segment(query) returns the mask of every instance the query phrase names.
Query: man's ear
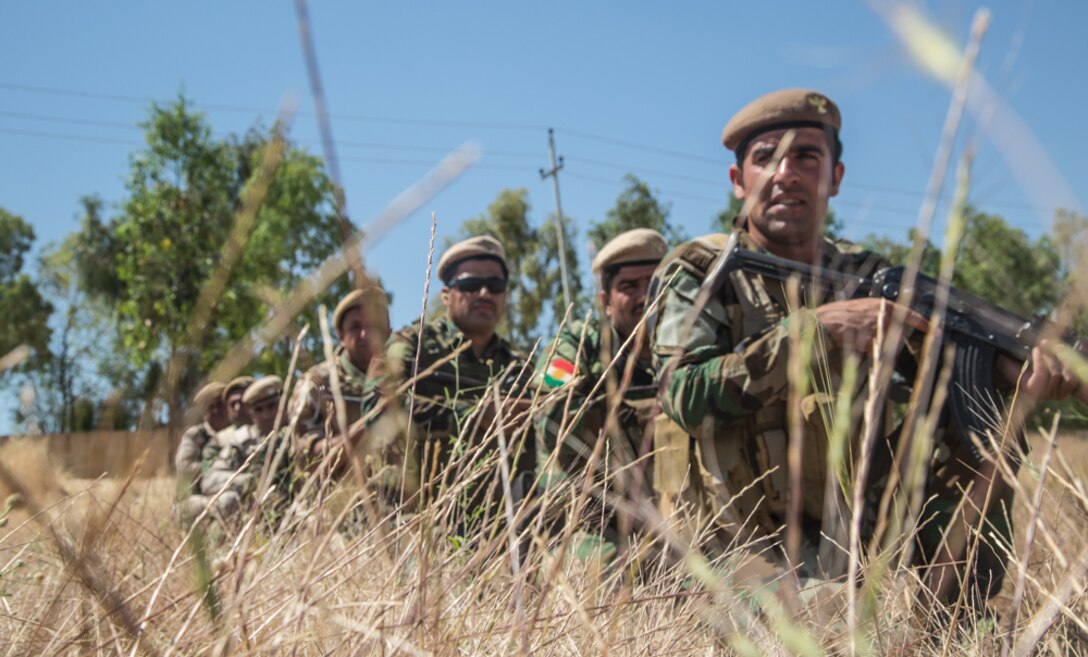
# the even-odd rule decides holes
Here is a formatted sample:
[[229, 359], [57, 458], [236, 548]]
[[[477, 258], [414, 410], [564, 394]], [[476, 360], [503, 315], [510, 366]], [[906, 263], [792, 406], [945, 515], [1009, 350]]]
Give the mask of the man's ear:
[[597, 299], [600, 306], [608, 317], [611, 317], [611, 311], [610, 298], [608, 294], [604, 290], [600, 290], [597, 295]]
[[845, 171], [845, 167], [843, 163], [839, 162], [833, 167], [831, 184], [828, 193], [829, 197], [837, 196]]
[[742, 201], [745, 197], [746, 192], [743, 183], [743, 177], [741, 168], [735, 163], [729, 167], [729, 177], [732, 184], [734, 197]]
[[449, 307], [449, 288], [446, 286], [444, 286], [441, 291], [441, 296], [442, 302], [445, 307]]

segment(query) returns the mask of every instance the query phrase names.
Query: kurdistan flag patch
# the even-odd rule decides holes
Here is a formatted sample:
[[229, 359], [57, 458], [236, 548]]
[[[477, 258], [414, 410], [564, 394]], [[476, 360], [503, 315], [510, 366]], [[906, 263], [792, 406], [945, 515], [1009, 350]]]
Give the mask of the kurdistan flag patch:
[[562, 358], [554, 358], [548, 366], [545, 372], [544, 379], [545, 384], [553, 388], [558, 387], [563, 385], [572, 379], [576, 370], [575, 365], [567, 360]]

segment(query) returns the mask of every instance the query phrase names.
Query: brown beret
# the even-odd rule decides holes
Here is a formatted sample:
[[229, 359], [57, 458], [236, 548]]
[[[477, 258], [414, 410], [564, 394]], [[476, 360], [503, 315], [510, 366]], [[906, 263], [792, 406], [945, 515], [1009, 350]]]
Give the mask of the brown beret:
[[226, 385], [220, 382], [211, 382], [202, 387], [194, 396], [193, 401], [195, 406], [202, 408], [206, 408], [213, 401], [218, 400], [222, 400], [223, 392], [226, 388]]
[[384, 291], [377, 284], [366, 284], [363, 288], [354, 290], [341, 299], [333, 312], [333, 327], [339, 331], [341, 321], [346, 313], [351, 309], [369, 304], [380, 304], [379, 309], [384, 308], [387, 303], [387, 298]]
[[611, 240], [598, 252], [591, 265], [591, 271], [597, 277], [607, 268], [628, 263], [659, 261], [667, 254], [668, 247], [664, 237], [656, 231], [648, 228], [637, 228], [622, 233]]
[[800, 89], [784, 89], [763, 96], [751, 102], [733, 116], [722, 131], [722, 142], [727, 148], [736, 152], [738, 148], [760, 133], [780, 127], [800, 127], [808, 125], [815, 127], [828, 127], [838, 131], [841, 127], [841, 116], [838, 108], [828, 97], [816, 91]]
[[484, 235], [470, 238], [457, 243], [448, 248], [441, 258], [438, 264], [438, 272], [441, 279], [446, 282], [449, 272], [459, 263], [469, 258], [488, 257], [501, 261], [504, 271], [508, 272], [504, 248], [494, 237]]
[[242, 399], [243, 403], [250, 405], [260, 402], [273, 397], [279, 397], [282, 392], [282, 381], [280, 377], [276, 376], [267, 376], [258, 380], [248, 387], [245, 392]]
[[252, 376], [244, 375], [236, 378], [229, 382], [224, 388], [222, 392], [222, 399], [226, 400], [233, 390], [241, 389], [244, 390], [254, 383], [254, 379]]

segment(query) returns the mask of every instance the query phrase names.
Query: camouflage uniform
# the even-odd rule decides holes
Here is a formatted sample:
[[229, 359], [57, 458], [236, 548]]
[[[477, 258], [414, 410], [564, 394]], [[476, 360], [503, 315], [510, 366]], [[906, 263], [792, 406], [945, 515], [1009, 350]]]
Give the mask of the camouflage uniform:
[[[654, 346], [655, 365], [663, 377], [675, 367], [661, 391], [662, 410], [692, 436], [700, 472], [696, 479], [703, 518], [715, 517], [728, 538], [743, 532], [748, 538], [771, 537], [784, 523], [788, 477], [786, 470], [787, 438], [788, 363], [790, 352], [790, 323], [798, 322], [815, 328], [815, 358], [826, 355], [826, 369], [818, 379], [826, 381], [801, 403], [806, 423], [802, 479], [804, 487], [803, 522], [809, 550], [818, 542], [826, 478], [828, 405], [839, 385], [835, 368], [838, 357], [834, 341], [807, 307], [790, 311], [783, 285], [743, 271], [733, 271], [705, 306], [687, 335], [682, 334], [707, 273], [729, 237], [718, 233], [691, 241], [675, 249], [654, 274], [659, 283], [668, 285], [656, 323]], [[841, 272], [866, 276], [887, 263], [878, 256], [845, 244], [825, 240], [822, 267]], [[739, 235], [740, 248], [755, 250], [745, 232]]]
[[[711, 235], [680, 246], [654, 275], [663, 282], [672, 278], [656, 328], [655, 364], [663, 369], [674, 356], [678, 363], [662, 392], [663, 410], [692, 435], [701, 475], [699, 496], [707, 513], [721, 512], [722, 502], [733, 500], [727, 535], [736, 533], [740, 519], [751, 518], [745, 532], [769, 537], [784, 525], [788, 483], [786, 468], [788, 373], [791, 323], [800, 322], [815, 329], [813, 392], [801, 402], [805, 428], [802, 480], [802, 526], [806, 540], [800, 574], [820, 576], [837, 573], [827, 554], [815, 555], [821, 529], [830, 536], [843, 536], [842, 516], [831, 518], [835, 500], [824, 500], [827, 483], [828, 435], [833, 397], [841, 385], [838, 369], [842, 357], [830, 336], [807, 307], [789, 312], [783, 285], [746, 272], [735, 271], [706, 306], [687, 337], [680, 335], [706, 273], [729, 236]], [[956, 488], [973, 476], [964, 441], [942, 426], [934, 436], [919, 545], [923, 562], [935, 553], [961, 494]], [[863, 519], [863, 541], [873, 528], [877, 504], [887, 485], [893, 452], [898, 442], [897, 429], [893, 432], [890, 404], [881, 420], [883, 432], [871, 460]], [[846, 243], [824, 240], [823, 268], [866, 277], [888, 264], [881, 257]], [[973, 574], [983, 599], [1000, 588], [1003, 572], [994, 546], [981, 542]], [[987, 518], [987, 532], [1008, 541], [1012, 532], [1000, 504], [993, 504]], [[744, 232], [740, 234], [740, 248], [754, 249]], [[918, 346], [913, 339], [907, 344], [906, 361]], [[849, 454], [858, 454], [857, 435], [853, 435]], [[861, 382], [854, 399], [864, 398]], [[753, 486], [757, 475], [766, 475]]]
[[[314, 366], [306, 372], [295, 388], [287, 408], [287, 420], [295, 423], [295, 438], [293, 447], [298, 464], [303, 467], [313, 458], [312, 448], [318, 441], [341, 433], [337, 426], [337, 419], [331, 380], [332, 369], [327, 361]], [[338, 346], [334, 354], [334, 362], [345, 409], [348, 428], [361, 418], [362, 402], [375, 391], [375, 381], [355, 366], [342, 346]]]
[[185, 431], [180, 440], [175, 457], [175, 465], [179, 484], [186, 487], [181, 493], [185, 495], [198, 492], [203, 468], [203, 453], [205, 449], [215, 432], [207, 422], [201, 422], [191, 426]]
[[[385, 456], [398, 472], [398, 483], [406, 496], [418, 492], [433, 473], [440, 478], [429, 484], [450, 485], [459, 474], [445, 471], [452, 455], [460, 454], [470, 447], [471, 432], [487, 430], [478, 424], [481, 418], [478, 407], [491, 404], [490, 384], [498, 380], [503, 392], [516, 389], [519, 376], [525, 368], [525, 357], [497, 334], [481, 357], [477, 357], [470, 346], [453, 359], [444, 362], [431, 373], [419, 379], [415, 384], [411, 420], [414, 428], [410, 436], [401, 432]], [[468, 339], [450, 319], [443, 317], [419, 326], [418, 322], [392, 335], [387, 349], [388, 385], [394, 386], [412, 377], [418, 344], [423, 343], [419, 353], [418, 372], [425, 372], [467, 343]], [[382, 395], [376, 390], [369, 395], [366, 409], [373, 409]], [[438, 492], [433, 490], [427, 493], [432, 499]]]
[[[655, 373], [650, 359], [639, 357], [632, 364], [626, 351], [609, 367], [623, 342], [607, 321], [602, 335], [599, 319], [587, 325], [579, 321], [569, 325], [559, 333], [553, 346], [540, 354], [537, 364], [536, 380], [546, 392], [570, 384], [568, 392], [552, 398], [545, 410], [536, 420], [538, 463], [544, 474], [540, 481], [545, 488], [560, 486], [571, 477], [580, 478], [597, 441], [605, 426], [610, 409], [605, 400], [617, 393], [627, 367], [632, 366], [631, 379], [616, 409], [616, 426], [597, 463], [597, 474], [602, 477], [624, 472], [619, 490], [612, 490], [615, 480], [611, 480], [603, 494], [629, 496], [634, 473], [629, 467], [650, 447], [646, 430], [656, 407]], [[585, 516], [596, 526], [592, 531], [604, 531], [610, 541], [617, 539], [614, 519], [605, 520], [601, 526], [602, 508], [593, 504]], [[649, 497], [650, 469], [643, 468], [640, 475], [643, 498]], [[564, 441], [552, 460], [561, 430]], [[608, 379], [598, 386], [607, 369]]]
[[[222, 520], [238, 512], [249, 497], [254, 494], [264, 467], [266, 458], [273, 458], [281, 443], [277, 440], [268, 441], [264, 449], [246, 465], [247, 461], [261, 445], [264, 439], [253, 425], [244, 425], [240, 427], [229, 427], [212, 436], [203, 450], [199, 494], [193, 494], [183, 504], [183, 515], [191, 520], [204, 509], [212, 498], [219, 494], [212, 509], [213, 516]], [[290, 497], [290, 456], [271, 475], [270, 486], [275, 489], [274, 494], [265, 500], [262, 508], [267, 514], [279, 511]], [[286, 432], [281, 429], [278, 435], [281, 441], [287, 438]]]

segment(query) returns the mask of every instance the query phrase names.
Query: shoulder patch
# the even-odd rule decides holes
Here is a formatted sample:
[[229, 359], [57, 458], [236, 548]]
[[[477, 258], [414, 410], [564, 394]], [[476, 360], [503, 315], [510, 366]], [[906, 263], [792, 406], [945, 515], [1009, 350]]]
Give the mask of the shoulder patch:
[[576, 368], [574, 364], [563, 358], [556, 356], [548, 365], [544, 373], [544, 384], [551, 388], [556, 388], [561, 386], [573, 379], [576, 373]]

